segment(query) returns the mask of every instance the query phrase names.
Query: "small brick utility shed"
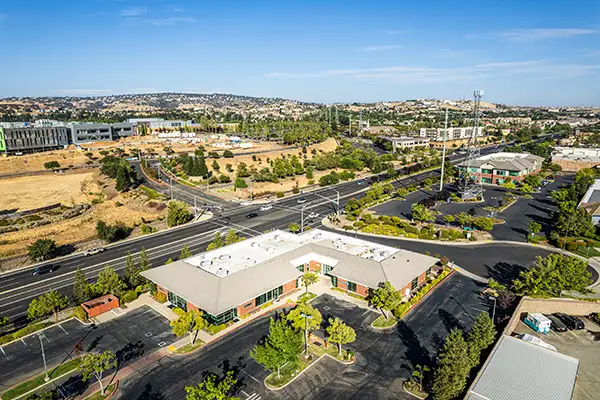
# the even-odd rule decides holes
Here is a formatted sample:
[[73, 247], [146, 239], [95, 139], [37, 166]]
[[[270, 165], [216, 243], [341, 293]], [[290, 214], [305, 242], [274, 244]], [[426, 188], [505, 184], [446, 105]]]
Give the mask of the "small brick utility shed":
[[92, 318], [111, 310], [119, 307], [119, 299], [112, 294], [110, 294], [82, 303], [81, 306], [87, 313], [89, 318]]

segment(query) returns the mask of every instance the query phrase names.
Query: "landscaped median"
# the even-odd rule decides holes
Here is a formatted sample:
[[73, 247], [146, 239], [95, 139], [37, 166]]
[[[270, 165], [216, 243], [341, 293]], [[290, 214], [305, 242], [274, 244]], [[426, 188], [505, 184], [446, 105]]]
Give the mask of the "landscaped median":
[[392, 315], [388, 315], [387, 318], [382, 315], [381, 315], [371, 323], [371, 326], [376, 329], [388, 329], [393, 327], [397, 325], [397, 321], [399, 321]]
[[119, 381], [114, 382], [116, 383], [111, 384], [107, 387], [106, 387], [103, 395], [100, 390], [97, 392], [85, 398], [84, 400], [105, 400], [111, 398], [112, 396], [116, 391], [117, 390]]
[[[45, 379], [46, 373], [42, 373], [37, 376], [10, 389], [3, 393], [0, 398], [3, 400], [9, 400], [18, 398], [37, 389], [42, 387], [48, 383]], [[48, 372], [50, 380], [56, 379], [76, 371], [82, 361], [79, 357], [62, 364]]]
[[280, 390], [292, 382], [303, 373], [311, 366], [320, 360], [323, 356], [328, 356], [339, 362], [346, 364], [352, 364], [355, 360], [354, 352], [342, 349], [341, 355], [336, 346], [326, 345], [323, 341], [311, 342], [309, 348], [309, 359], [305, 358], [304, 354], [300, 355], [297, 363], [288, 363], [281, 368], [279, 378], [276, 371], [267, 376], [265, 380], [265, 386], [272, 390]]
[[431, 291], [452, 273], [455, 270], [448, 268], [444, 268], [437, 277], [417, 291], [416, 293], [412, 295], [409, 301], [401, 303], [400, 305], [393, 310], [393, 314], [397, 319], [401, 319], [426, 295]]

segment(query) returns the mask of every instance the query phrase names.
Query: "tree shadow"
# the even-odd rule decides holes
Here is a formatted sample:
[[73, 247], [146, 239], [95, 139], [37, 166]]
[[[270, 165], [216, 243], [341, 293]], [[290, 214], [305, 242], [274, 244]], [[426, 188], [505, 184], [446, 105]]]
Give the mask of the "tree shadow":
[[432, 365], [432, 357], [428, 349], [422, 345], [418, 337], [415, 333], [413, 329], [408, 326], [403, 320], [400, 320], [397, 326], [397, 330], [400, 338], [403, 344], [406, 348], [405, 355], [406, 359], [410, 362], [411, 366], [403, 366], [410, 374], [415, 369], [417, 365]]
[[118, 363], [118, 369], [119, 369], [128, 362], [137, 358], [144, 354], [144, 349], [145, 345], [140, 339], [135, 343], [129, 343], [115, 353]]
[[147, 383], [144, 388], [143, 393], [142, 391], [136, 400], [167, 400], [167, 398], [163, 393], [158, 390], [153, 390], [152, 384], [148, 383]]
[[460, 321], [453, 315], [441, 307], [438, 311], [439, 316], [442, 321], [447, 332], [449, 332], [454, 328], [458, 328], [464, 331], [464, 327]]
[[487, 275], [491, 278], [502, 284], [511, 284], [514, 279], [518, 278], [520, 273], [526, 270], [526, 268], [520, 265], [516, 264], [512, 264], [504, 262], [499, 262], [491, 267], [487, 265], [484, 266], [487, 268], [488, 273]]
[[103, 335], [97, 335], [89, 345], [86, 350], [86, 352], [90, 352], [95, 349], [102, 339], [103, 337]]
[[81, 395], [85, 392], [93, 381], [89, 380], [84, 382], [81, 375], [72, 376], [63, 383], [57, 386], [55, 390], [59, 393], [63, 393], [67, 398], [69, 398]]
[[76, 249], [74, 245], [70, 244], [63, 244], [56, 249], [55, 255], [56, 257], [63, 256], [70, 254], [76, 251]]

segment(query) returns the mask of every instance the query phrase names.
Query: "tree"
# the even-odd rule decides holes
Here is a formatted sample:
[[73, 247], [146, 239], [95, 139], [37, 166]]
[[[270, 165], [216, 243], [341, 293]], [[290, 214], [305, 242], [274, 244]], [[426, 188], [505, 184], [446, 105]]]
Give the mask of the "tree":
[[249, 171], [246, 163], [241, 162], [241, 163], [238, 164], [237, 169], [237, 177], [243, 178], [250, 177], [250, 171]]
[[44, 168], [49, 169], [59, 169], [60, 167], [60, 165], [58, 161], [54, 160], [53, 161], [49, 161], [44, 163]]
[[299, 224], [294, 222], [293, 222], [289, 224], [289, 228], [291, 232], [296, 233], [298, 233], [299, 232], [301, 228]]
[[218, 379], [216, 375], [212, 373], [205, 377], [203, 381], [196, 386], [186, 386], [185, 388], [187, 395], [185, 400], [239, 400], [239, 397], [232, 397], [230, 394], [237, 383], [237, 381], [234, 377], [234, 371], [228, 371], [223, 379]]
[[467, 214], [463, 212], [461, 212], [455, 216], [457, 221], [460, 225], [464, 227], [465, 226], [470, 225], [473, 223], [474, 219], [472, 216]]
[[187, 244], [182, 248], [179, 259], [183, 259], [187, 258], [192, 257], [192, 254], [187, 245]]
[[513, 289], [517, 294], [538, 297], [559, 297], [562, 291], [575, 291], [583, 294], [591, 292], [587, 287], [591, 284], [591, 274], [587, 270], [587, 261], [581, 260], [575, 257], [566, 256], [561, 254], [552, 253], [545, 257], [537, 257], [536, 262], [534, 267], [526, 271], [521, 272], [518, 279], [513, 281]]
[[304, 332], [305, 347], [308, 352], [308, 333], [314, 330], [320, 328], [322, 321], [322, 317], [321, 313], [310, 305], [304, 302], [299, 304], [292, 310], [288, 313], [287, 318], [290, 322], [293, 328], [300, 332]]
[[206, 250], [209, 251], [222, 247], [225, 245], [222, 239], [221, 234], [221, 233], [217, 231], [215, 234], [215, 239], [208, 245]]
[[434, 400], [451, 400], [459, 396], [466, 386], [467, 378], [471, 368], [471, 361], [469, 357], [468, 345], [463, 336], [463, 332], [458, 328], [453, 328], [445, 340], [442, 348], [438, 357], [437, 367], [435, 369], [433, 377], [432, 392]]
[[115, 296], [119, 297], [126, 288], [126, 285], [116, 272], [112, 268], [107, 265], [104, 270], [99, 273], [97, 281], [95, 285], [96, 290], [102, 295], [105, 295], [110, 293], [115, 295]]
[[117, 363], [116, 356], [109, 350], [107, 350], [102, 353], [97, 354], [95, 353], [89, 353], [82, 356], [80, 364], [78, 368], [82, 375], [82, 379], [84, 382], [93, 376], [97, 379], [101, 389], [101, 393], [104, 394], [105, 390], [102, 381], [103, 372], [117, 367]]
[[58, 311], [68, 306], [68, 298], [55, 290], [53, 290], [42, 295], [38, 298], [32, 300], [28, 308], [28, 319], [33, 320], [49, 314], [53, 314], [57, 323], [58, 321]]
[[[151, 264], [145, 248], [142, 248], [139, 254], [139, 269], [138, 267], [139, 272], [142, 272], [147, 270], [151, 268]], [[142, 278], [145, 282], [145, 278], [142, 277]]]
[[80, 304], [92, 298], [92, 289], [85, 275], [82, 270], [78, 267], [75, 272], [74, 277], [73, 291], [72, 295], [73, 299], [76, 304]]
[[190, 344], [193, 345], [196, 339], [198, 331], [204, 328], [206, 324], [206, 322], [202, 316], [202, 312], [195, 310], [188, 310], [184, 315], [180, 316], [177, 320], [171, 321], [170, 325], [171, 325], [173, 333], [177, 336], [183, 336], [187, 334], [190, 336]]
[[180, 201], [174, 200], [168, 201], [167, 210], [168, 210], [167, 221], [168, 226], [171, 227], [177, 226], [186, 223], [193, 217], [189, 209], [188, 205]]
[[9, 318], [5, 316], [4, 317], [0, 317], [0, 328], [4, 327], [5, 326], [9, 323]]
[[532, 220], [532, 221], [529, 222], [528, 227], [529, 232], [535, 235], [536, 234], [541, 231], [542, 227], [541, 224], [538, 223]]
[[511, 180], [508, 178], [507, 178], [504, 183], [501, 184], [501, 186], [509, 190], [514, 189], [516, 188], [516, 184]]
[[233, 158], [234, 156], [234, 154], [229, 150], [225, 150], [223, 153], [223, 157], [226, 158]]
[[559, 214], [555, 224], [555, 229], [560, 235], [567, 236], [593, 236], [595, 229], [591, 216], [585, 209], [572, 207], [573, 208], [568, 207], [568, 204], [562, 203], [564, 204], [558, 203], [559, 210]]
[[306, 290], [306, 294], [308, 294], [308, 290], [309, 286], [318, 282], [319, 280], [319, 276], [313, 272], [309, 271], [306, 271], [302, 276], [302, 284], [305, 288]]
[[341, 345], [354, 342], [356, 338], [356, 334], [353, 328], [347, 325], [340, 319], [336, 317], [337, 318], [329, 318], [329, 325], [326, 329], [329, 341], [338, 344], [338, 354], [341, 355], [342, 348]]
[[429, 222], [435, 220], [435, 215], [422, 204], [413, 203], [411, 207], [411, 218], [417, 221]]
[[54, 257], [56, 251], [58, 247], [55, 240], [51, 239], [37, 239], [34, 243], [27, 247], [29, 257], [36, 261], [46, 260]]
[[126, 265], [124, 271], [124, 275], [125, 279], [129, 286], [134, 288], [138, 285], [139, 279], [139, 273], [138, 268], [135, 263], [130, 253], [128, 253], [126, 260]]
[[449, 224], [453, 223], [456, 219], [454, 215], [448, 214], [450, 215], [444, 215], [444, 217], [443, 218], [446, 223]]
[[112, 225], [106, 224], [103, 220], [99, 220], [96, 225], [96, 231], [98, 238], [108, 243], [117, 241], [125, 238], [131, 233], [131, 229], [121, 222], [117, 222], [116, 224]]
[[281, 378], [280, 370], [283, 365], [289, 362], [294, 363], [298, 363], [298, 357], [302, 350], [303, 341], [300, 333], [295, 331], [284, 316], [280, 316], [277, 320], [271, 317], [269, 334], [265, 339], [263, 343], [258, 345], [253, 348], [250, 354], [251, 357], [266, 368], [277, 372], [277, 377]]
[[493, 229], [493, 221], [491, 218], [483, 217], [479, 216], [481, 217], [476, 217], [473, 221], [473, 223], [477, 229], [481, 230], [490, 231]]
[[487, 312], [481, 312], [476, 318], [470, 330], [467, 335], [467, 343], [469, 347], [469, 356], [471, 360], [471, 367], [473, 368], [479, 365], [481, 352], [489, 347], [495, 341], [496, 333], [497, 333], [493, 321]]
[[388, 281], [380, 283], [378, 288], [372, 291], [369, 301], [375, 307], [379, 308], [384, 318], [388, 318], [384, 310], [392, 311], [391, 310], [395, 309], [402, 300], [402, 295], [400, 291], [396, 290], [392, 284]]
[[425, 373], [430, 371], [430, 368], [426, 366], [418, 364], [415, 369], [412, 373], [412, 375], [417, 381], [417, 383], [419, 387], [419, 391], [423, 392], [422, 391], [422, 385], [425, 374]]
[[234, 182], [234, 187], [237, 188], [247, 188], [248, 186], [246, 182], [243, 178], [239, 177], [237, 177]]
[[220, 170], [220, 166], [218, 162], [215, 160], [213, 160], [212, 165], [212, 170], [214, 171], [218, 171]]
[[241, 240], [234, 229], [229, 229], [226, 235], [225, 240], [225, 245], [229, 245], [237, 242]]

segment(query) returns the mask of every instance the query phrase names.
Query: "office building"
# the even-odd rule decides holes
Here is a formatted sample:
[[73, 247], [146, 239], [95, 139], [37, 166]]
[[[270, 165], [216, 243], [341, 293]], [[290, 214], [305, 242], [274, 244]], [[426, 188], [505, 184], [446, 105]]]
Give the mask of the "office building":
[[34, 127], [0, 128], [0, 150], [8, 154], [33, 152], [57, 149], [67, 146], [69, 143], [68, 128], [63, 126], [57, 126], [55, 127]]
[[[447, 136], [446, 140], [454, 140], [467, 139], [471, 137], [474, 127], [453, 127], [448, 129]], [[426, 137], [433, 141], [443, 141], [445, 129], [443, 128], [421, 128], [418, 132], [417, 136], [422, 137]], [[483, 137], [484, 135], [483, 127], [477, 127], [476, 132], [476, 137]]]
[[[468, 171], [469, 175], [484, 184], [503, 184], [509, 179], [513, 181], [522, 181], [527, 175], [537, 173], [541, 168], [544, 158], [527, 153], [508, 153], [502, 152], [482, 156], [473, 163]], [[462, 162], [457, 165], [462, 174], [467, 167], [465, 162]]]

